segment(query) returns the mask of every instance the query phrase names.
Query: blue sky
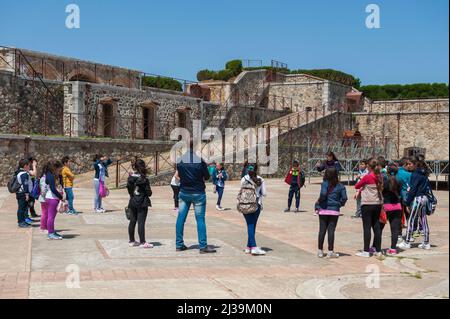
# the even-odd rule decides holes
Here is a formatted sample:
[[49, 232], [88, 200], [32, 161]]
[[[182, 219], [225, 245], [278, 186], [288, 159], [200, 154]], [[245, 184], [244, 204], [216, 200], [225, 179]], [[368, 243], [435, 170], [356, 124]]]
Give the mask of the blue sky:
[[[28, 0], [14, 1], [0, 0], [0, 45], [20, 47], [141, 70], [147, 72], [194, 80], [198, 69], [221, 69], [226, 61], [234, 58], [271, 60], [276, 59], [287, 63], [291, 69], [306, 68], [334, 68], [357, 76], [366, 84], [434, 82], [448, 82], [449, 74], [449, 4], [448, 0], [339, 0], [311, 0], [307, 1], [291, 0], [230, 0], [224, 1], [202, 0], [169, 0], [161, 1], [147, 0]], [[79, 4], [81, 12], [81, 29], [71, 30], [65, 27], [66, 14], [65, 7], [71, 3]], [[381, 12], [381, 29], [366, 29], [365, 22], [367, 15], [364, 8], [371, 3], [379, 4]]]

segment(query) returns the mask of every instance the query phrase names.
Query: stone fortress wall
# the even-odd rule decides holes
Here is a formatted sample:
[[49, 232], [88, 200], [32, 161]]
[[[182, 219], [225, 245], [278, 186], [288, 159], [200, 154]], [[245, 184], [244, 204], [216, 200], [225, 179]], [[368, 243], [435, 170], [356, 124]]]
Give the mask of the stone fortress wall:
[[[347, 131], [359, 131], [363, 138], [389, 139], [389, 157], [395, 159], [402, 156], [412, 147], [425, 148], [427, 160], [448, 160], [448, 99], [436, 100], [372, 101], [362, 98], [355, 101], [349, 109], [350, 95], [362, 94], [352, 87], [304, 74], [286, 75], [265, 70], [245, 71], [230, 81], [207, 81], [199, 83], [200, 87], [210, 89], [210, 99], [206, 100], [187, 91], [181, 92], [145, 87], [141, 87], [142, 72], [26, 50], [10, 50], [0, 49], [0, 111], [3, 115], [0, 119], [0, 134], [9, 134], [0, 136], [4, 157], [2, 165], [11, 165], [24, 154], [23, 148], [12, 146], [18, 143], [11, 135], [26, 135], [16, 137], [23, 140], [29, 134], [36, 146], [27, 150], [43, 151], [46, 144], [44, 135], [54, 142], [58, 139], [60, 153], [79, 154], [70, 144], [81, 149], [92, 148], [92, 152], [84, 150], [80, 157], [89, 157], [101, 143], [106, 143], [106, 150], [112, 154], [126, 153], [125, 145], [128, 140], [132, 151], [142, 143], [146, 153], [134, 152], [143, 155], [169, 148], [170, 132], [176, 127], [184, 127], [192, 133], [194, 119], [201, 121], [203, 128], [210, 126], [217, 127], [221, 123], [230, 128], [246, 128], [266, 123], [288, 115], [293, 112], [311, 112], [309, 116], [318, 116], [317, 121], [292, 130], [288, 138], [291, 143], [300, 144], [304, 135], [342, 136]], [[282, 153], [280, 167], [286, 167], [291, 157]], [[121, 141], [116, 150], [112, 149], [115, 140]], [[90, 168], [81, 166], [78, 173], [82, 173]], [[331, 115], [324, 118], [319, 117], [321, 113]], [[280, 141], [287, 142], [286, 137], [280, 136]], [[337, 109], [341, 112], [329, 114]]]

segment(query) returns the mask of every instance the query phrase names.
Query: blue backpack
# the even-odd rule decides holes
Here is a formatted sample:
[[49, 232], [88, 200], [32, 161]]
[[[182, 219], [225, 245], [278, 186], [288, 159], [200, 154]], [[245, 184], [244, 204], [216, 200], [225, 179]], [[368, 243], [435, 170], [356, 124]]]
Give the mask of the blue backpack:
[[40, 184], [40, 179], [36, 178], [33, 184], [33, 187], [30, 196], [35, 199], [37, 200], [40, 196], [41, 195]]

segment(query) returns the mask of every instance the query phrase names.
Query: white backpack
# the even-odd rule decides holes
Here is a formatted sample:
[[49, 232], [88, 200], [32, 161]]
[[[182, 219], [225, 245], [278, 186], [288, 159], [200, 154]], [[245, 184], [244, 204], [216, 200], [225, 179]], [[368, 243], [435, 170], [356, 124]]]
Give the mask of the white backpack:
[[256, 191], [256, 185], [251, 181], [246, 180], [247, 182], [241, 188], [237, 196], [237, 209], [240, 213], [244, 214], [248, 214], [255, 213], [258, 208], [258, 197]]

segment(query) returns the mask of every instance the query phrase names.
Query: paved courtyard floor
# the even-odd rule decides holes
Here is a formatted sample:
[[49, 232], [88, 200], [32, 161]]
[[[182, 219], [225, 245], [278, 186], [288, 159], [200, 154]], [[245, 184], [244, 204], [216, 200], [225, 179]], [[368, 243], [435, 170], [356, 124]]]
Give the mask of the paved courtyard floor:
[[[57, 215], [56, 228], [66, 239], [59, 241], [48, 241], [38, 228], [23, 230], [16, 227], [16, 199], [4, 188], [0, 188], [0, 298], [396, 298], [449, 298], [449, 203], [448, 192], [436, 192], [439, 202], [437, 212], [430, 219], [432, 249], [427, 251], [416, 248], [401, 253], [398, 257], [373, 258], [365, 259], [354, 256], [355, 252], [362, 248], [362, 227], [360, 219], [351, 219], [356, 204], [352, 199], [343, 210], [344, 215], [339, 220], [336, 236], [336, 251], [342, 255], [339, 259], [328, 260], [316, 258], [317, 246], [318, 218], [313, 215], [313, 204], [317, 198], [320, 180], [315, 179], [302, 190], [301, 213], [282, 213], [286, 205], [288, 187], [282, 180], [267, 180], [268, 193], [257, 231], [257, 241], [267, 252], [267, 256], [257, 257], [245, 255], [243, 249], [246, 243], [246, 229], [244, 219], [235, 209], [235, 198], [238, 191], [238, 182], [227, 182], [223, 206], [231, 209], [221, 212], [215, 210], [215, 196], [208, 185], [207, 227], [209, 244], [217, 248], [218, 254], [200, 255], [196, 249], [197, 241], [196, 226], [193, 210], [189, 215], [185, 230], [186, 244], [194, 249], [183, 252], [175, 252], [174, 240], [176, 215], [172, 209], [172, 192], [170, 187], [153, 187], [152, 207], [146, 226], [147, 240], [155, 244], [153, 249], [128, 248], [127, 223], [123, 211], [128, 199], [127, 190], [114, 190], [105, 201], [106, 214], [92, 214], [93, 194], [92, 189], [75, 189], [75, 207], [84, 213], [77, 216]], [[389, 227], [385, 228], [382, 247], [387, 249], [390, 238]], [[355, 193], [348, 188], [349, 198]]]

